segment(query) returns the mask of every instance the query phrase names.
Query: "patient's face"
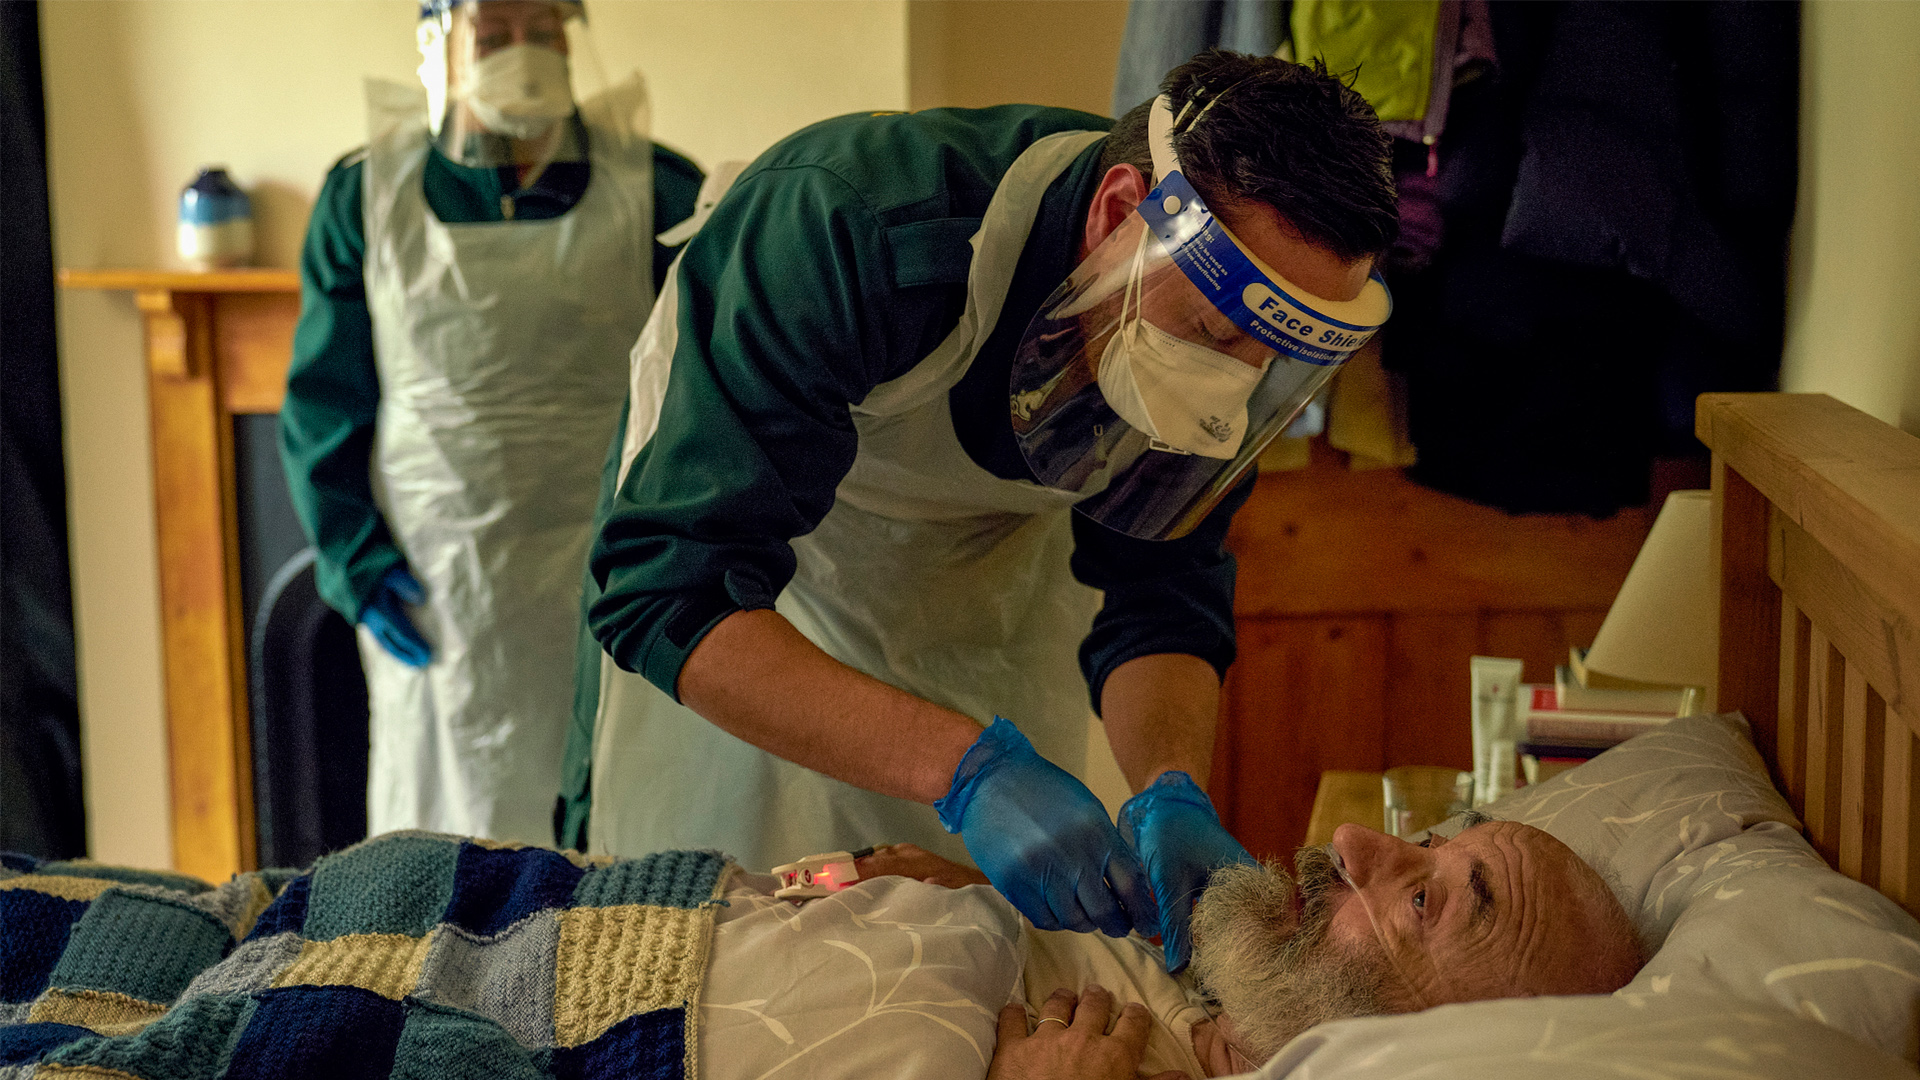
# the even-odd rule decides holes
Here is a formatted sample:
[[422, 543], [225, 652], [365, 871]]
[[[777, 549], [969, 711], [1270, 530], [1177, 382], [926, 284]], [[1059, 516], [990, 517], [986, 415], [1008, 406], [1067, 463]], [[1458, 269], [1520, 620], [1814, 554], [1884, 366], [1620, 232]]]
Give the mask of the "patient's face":
[[1415, 1011], [1441, 1004], [1510, 996], [1611, 992], [1630, 980], [1641, 959], [1630, 924], [1600, 877], [1563, 844], [1538, 829], [1512, 822], [1486, 822], [1420, 847], [1359, 826], [1342, 826], [1332, 844], [1299, 852], [1297, 884], [1276, 868], [1234, 867], [1217, 873], [1195, 911], [1195, 973], [1225, 1006], [1244, 1050], [1263, 1058], [1313, 1023], [1344, 1016]]

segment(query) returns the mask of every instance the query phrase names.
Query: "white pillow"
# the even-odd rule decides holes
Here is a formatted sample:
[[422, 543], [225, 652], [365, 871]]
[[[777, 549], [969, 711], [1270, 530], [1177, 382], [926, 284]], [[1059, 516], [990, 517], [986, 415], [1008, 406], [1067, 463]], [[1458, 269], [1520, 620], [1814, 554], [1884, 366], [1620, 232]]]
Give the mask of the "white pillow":
[[[1913, 1075], [1889, 1054], [1915, 1061], [1920, 1029], [1920, 923], [1877, 891], [1829, 870], [1801, 837], [1789, 807], [1772, 787], [1740, 715], [1683, 718], [1625, 743], [1581, 766], [1484, 808], [1493, 817], [1530, 823], [1554, 835], [1603, 872], [1656, 954], [1632, 983], [1613, 996], [1502, 1000], [1447, 1007], [1417, 1014], [1324, 1025], [1295, 1040], [1258, 1075], [1338, 1080], [1405, 1075], [1414, 1061], [1433, 1080], [1537, 1075], [1549, 1062], [1558, 1077], [1575, 1058], [1594, 1075], [1700, 1076], [1735, 1075], [1797, 1080], [1815, 1076]], [[1458, 831], [1453, 821], [1435, 831]]]
[[1673, 994], [1656, 1003], [1615, 996], [1512, 999], [1440, 1007], [1416, 1014], [1341, 1021], [1322, 1025], [1295, 1039], [1255, 1075], [1262, 1080], [1529, 1080], [1707, 1080], [1815, 1080], [1820, 1077], [1853, 1080], [1914, 1080], [1911, 1066], [1826, 1026], [1733, 998]]
[[1636, 738], [1582, 766], [1485, 808], [1493, 816], [1532, 823], [1561, 839], [1608, 875], [1643, 934], [1659, 951], [1621, 995], [1721, 991], [1756, 1002], [1775, 1004], [1856, 1036], [1913, 1062], [1920, 1053], [1920, 922], [1880, 893], [1831, 870], [1800, 835], [1792, 811], [1773, 787], [1740, 715], [1688, 717]]

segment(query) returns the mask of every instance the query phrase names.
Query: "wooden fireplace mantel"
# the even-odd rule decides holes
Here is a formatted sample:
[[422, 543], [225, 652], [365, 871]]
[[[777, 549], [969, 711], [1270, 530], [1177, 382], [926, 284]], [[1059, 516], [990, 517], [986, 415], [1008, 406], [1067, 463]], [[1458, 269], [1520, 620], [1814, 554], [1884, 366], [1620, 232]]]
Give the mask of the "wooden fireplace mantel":
[[279, 410], [299, 307], [299, 280], [295, 271], [248, 269], [207, 272], [110, 270], [61, 270], [59, 281], [64, 288], [131, 292], [143, 316], [150, 401], [174, 867], [215, 882], [256, 863], [232, 422], [236, 414], [273, 413]]

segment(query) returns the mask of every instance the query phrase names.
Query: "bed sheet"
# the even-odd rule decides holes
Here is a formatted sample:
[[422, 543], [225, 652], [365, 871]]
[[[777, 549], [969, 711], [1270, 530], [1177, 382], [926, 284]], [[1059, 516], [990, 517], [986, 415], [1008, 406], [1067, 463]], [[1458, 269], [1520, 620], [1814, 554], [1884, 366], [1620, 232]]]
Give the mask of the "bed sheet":
[[1054, 988], [1100, 984], [1121, 1002], [1140, 1001], [1154, 1017], [1144, 1072], [1177, 1070], [1195, 1078], [1203, 1075], [1190, 1041], [1191, 1026], [1208, 1015], [1189, 983], [1166, 975], [1159, 949], [1142, 938], [1036, 931], [998, 893], [983, 885], [950, 890], [902, 877], [876, 878], [798, 906], [772, 898], [773, 878], [742, 873], [728, 883], [699, 1012], [699, 1058], [703, 1080], [734, 1080], [789, 1075], [815, 1078], [909, 1076], [922, 1080], [978, 1080], [985, 1075], [993, 1051], [998, 1010], [1009, 1001], [1025, 1001], [1031, 1018]]

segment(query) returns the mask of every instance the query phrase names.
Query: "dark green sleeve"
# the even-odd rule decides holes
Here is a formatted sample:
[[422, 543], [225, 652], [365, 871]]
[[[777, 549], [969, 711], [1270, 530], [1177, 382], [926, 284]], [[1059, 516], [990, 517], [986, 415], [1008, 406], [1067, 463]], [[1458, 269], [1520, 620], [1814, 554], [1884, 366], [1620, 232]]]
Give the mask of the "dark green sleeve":
[[[640, 673], [672, 696], [684, 658], [711, 627], [732, 611], [770, 607], [795, 571], [790, 539], [811, 530], [831, 508], [838, 482], [852, 466], [858, 442], [848, 407], [882, 381], [894, 357], [921, 347], [918, 334], [934, 316], [917, 305], [946, 302], [926, 289], [894, 290], [884, 238], [875, 216], [852, 188], [828, 170], [807, 166], [761, 168], [742, 177], [686, 250], [678, 272], [678, 338], [658, 427], [637, 457], [592, 550], [591, 569], [603, 593], [589, 614], [594, 635], [622, 668]], [[911, 327], [910, 342], [895, 327]]]
[[365, 246], [360, 155], [350, 155], [328, 173], [310, 220], [301, 260], [302, 302], [279, 424], [281, 455], [293, 506], [317, 552], [317, 585], [325, 600], [350, 620], [356, 619], [387, 569], [404, 562], [374, 501], [369, 473], [379, 389], [363, 275]]
[[[655, 237], [692, 215], [704, 175], [692, 161], [659, 143], [653, 143], [653, 233]], [[669, 265], [680, 249], [653, 243], [653, 278], [655, 293], [659, 291]]]
[[1251, 471], [1193, 531], [1180, 539], [1159, 541], [1136, 539], [1074, 513], [1075, 551], [1070, 565], [1076, 579], [1104, 592], [1103, 604], [1080, 648], [1080, 660], [1095, 713], [1099, 715], [1105, 681], [1115, 668], [1136, 657], [1163, 653], [1193, 655], [1210, 663], [1222, 679], [1237, 654], [1232, 604], [1238, 567], [1225, 542], [1231, 519], [1252, 493], [1258, 471]]

